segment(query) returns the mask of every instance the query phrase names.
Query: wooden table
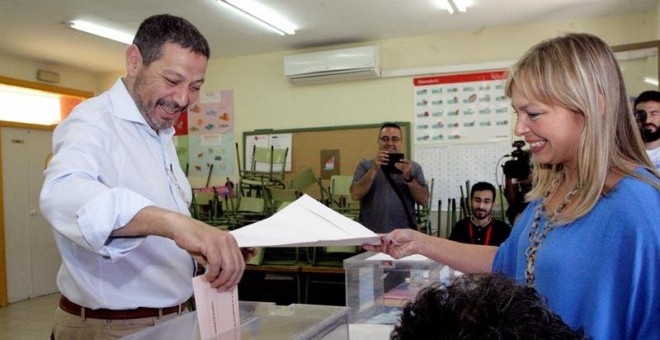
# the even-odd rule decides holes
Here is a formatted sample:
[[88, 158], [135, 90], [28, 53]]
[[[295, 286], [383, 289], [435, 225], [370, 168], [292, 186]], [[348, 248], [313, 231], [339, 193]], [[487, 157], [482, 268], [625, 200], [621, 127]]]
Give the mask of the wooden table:
[[[239, 299], [246, 301], [259, 301], [274, 302], [280, 305], [288, 305], [293, 303], [323, 304], [345, 306], [345, 272], [342, 267], [314, 266], [304, 262], [299, 262], [292, 265], [247, 265], [243, 278], [239, 286]], [[318, 285], [324, 285], [323, 294], [314, 294], [320, 291], [311, 289]]]

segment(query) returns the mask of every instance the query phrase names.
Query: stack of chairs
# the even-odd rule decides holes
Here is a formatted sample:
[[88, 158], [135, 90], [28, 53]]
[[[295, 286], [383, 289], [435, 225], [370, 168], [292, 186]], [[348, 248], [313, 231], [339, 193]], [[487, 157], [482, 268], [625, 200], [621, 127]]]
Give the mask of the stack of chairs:
[[[333, 175], [330, 179], [330, 186], [328, 192], [328, 206], [334, 210], [353, 220], [357, 220], [359, 216], [359, 200], [354, 200], [350, 192], [350, 187], [354, 177], [350, 175]], [[335, 266], [339, 267], [343, 266], [343, 260], [356, 254], [360, 249], [356, 246], [334, 246], [332, 247], [317, 247], [309, 248], [307, 252], [308, 257], [308, 261], [314, 265], [331, 266]]]
[[288, 148], [282, 149], [272, 147], [262, 147], [252, 146], [252, 156], [250, 162], [241, 167], [241, 160], [238, 142], [236, 145], [237, 163], [239, 167], [239, 181], [238, 188], [242, 195], [259, 197], [263, 194], [264, 188], [273, 186], [283, 188], [285, 187], [284, 180]]
[[318, 197], [319, 201], [327, 205], [329, 204], [328, 200], [329, 194], [325, 188], [320, 178], [315, 175], [311, 167], [307, 167], [299, 172], [288, 181], [286, 187], [290, 189], [295, 190], [301, 194], [306, 193], [313, 197]]

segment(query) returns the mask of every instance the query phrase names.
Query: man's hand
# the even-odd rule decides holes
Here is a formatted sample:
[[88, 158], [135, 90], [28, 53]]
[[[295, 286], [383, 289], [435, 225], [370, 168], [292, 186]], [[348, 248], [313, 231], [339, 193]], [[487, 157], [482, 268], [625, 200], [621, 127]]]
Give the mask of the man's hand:
[[211, 286], [220, 290], [227, 290], [237, 285], [242, 277], [245, 267], [245, 263], [244, 256], [236, 241], [233, 236], [229, 233], [205, 224], [205, 223], [190, 218], [182, 217], [187, 219], [187, 226], [180, 228], [174, 234], [173, 239], [179, 247], [186, 250], [205, 266], [206, 270], [206, 279], [210, 282]]
[[387, 150], [379, 150], [374, 158], [374, 166], [375, 168], [379, 168], [383, 165], [387, 165], [389, 160], [389, 154]]
[[412, 169], [411, 162], [408, 160], [403, 159], [395, 164], [395, 168], [396, 168], [402, 172], [402, 177], [407, 180], [412, 178]]

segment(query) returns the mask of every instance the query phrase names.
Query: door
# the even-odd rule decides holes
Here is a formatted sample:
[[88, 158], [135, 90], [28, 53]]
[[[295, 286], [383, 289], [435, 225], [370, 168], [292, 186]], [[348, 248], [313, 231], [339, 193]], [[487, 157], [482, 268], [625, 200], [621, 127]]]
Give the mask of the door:
[[51, 143], [52, 131], [43, 129], [2, 126], [0, 130], [0, 136], [2, 164], [3, 214], [5, 245], [7, 295], [9, 303], [34, 297], [57, 292], [55, 278], [61, 262], [50, 227], [39, 211], [39, 195], [43, 182], [43, 172], [46, 160], [51, 151]]

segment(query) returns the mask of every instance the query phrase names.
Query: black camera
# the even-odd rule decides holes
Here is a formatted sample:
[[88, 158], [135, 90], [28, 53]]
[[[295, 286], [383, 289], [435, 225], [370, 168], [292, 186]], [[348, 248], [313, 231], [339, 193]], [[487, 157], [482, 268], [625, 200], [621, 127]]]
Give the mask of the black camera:
[[519, 180], [523, 180], [528, 178], [531, 171], [530, 155], [529, 151], [524, 150], [521, 148], [525, 145], [525, 141], [519, 140], [518, 141], [514, 141], [512, 145], [515, 149], [511, 152], [510, 156], [512, 159], [506, 162], [503, 166], [503, 170], [506, 177], [514, 178]]
[[382, 170], [387, 173], [391, 173], [400, 174], [403, 172], [397, 168], [396, 169], [395, 164], [402, 160], [404, 158], [404, 154], [402, 153], [389, 153], [388, 156], [388, 163], [381, 166]]
[[647, 117], [647, 113], [645, 110], [639, 109], [634, 112], [635, 120], [636, 118], [637, 122], [643, 125], [646, 121]]

